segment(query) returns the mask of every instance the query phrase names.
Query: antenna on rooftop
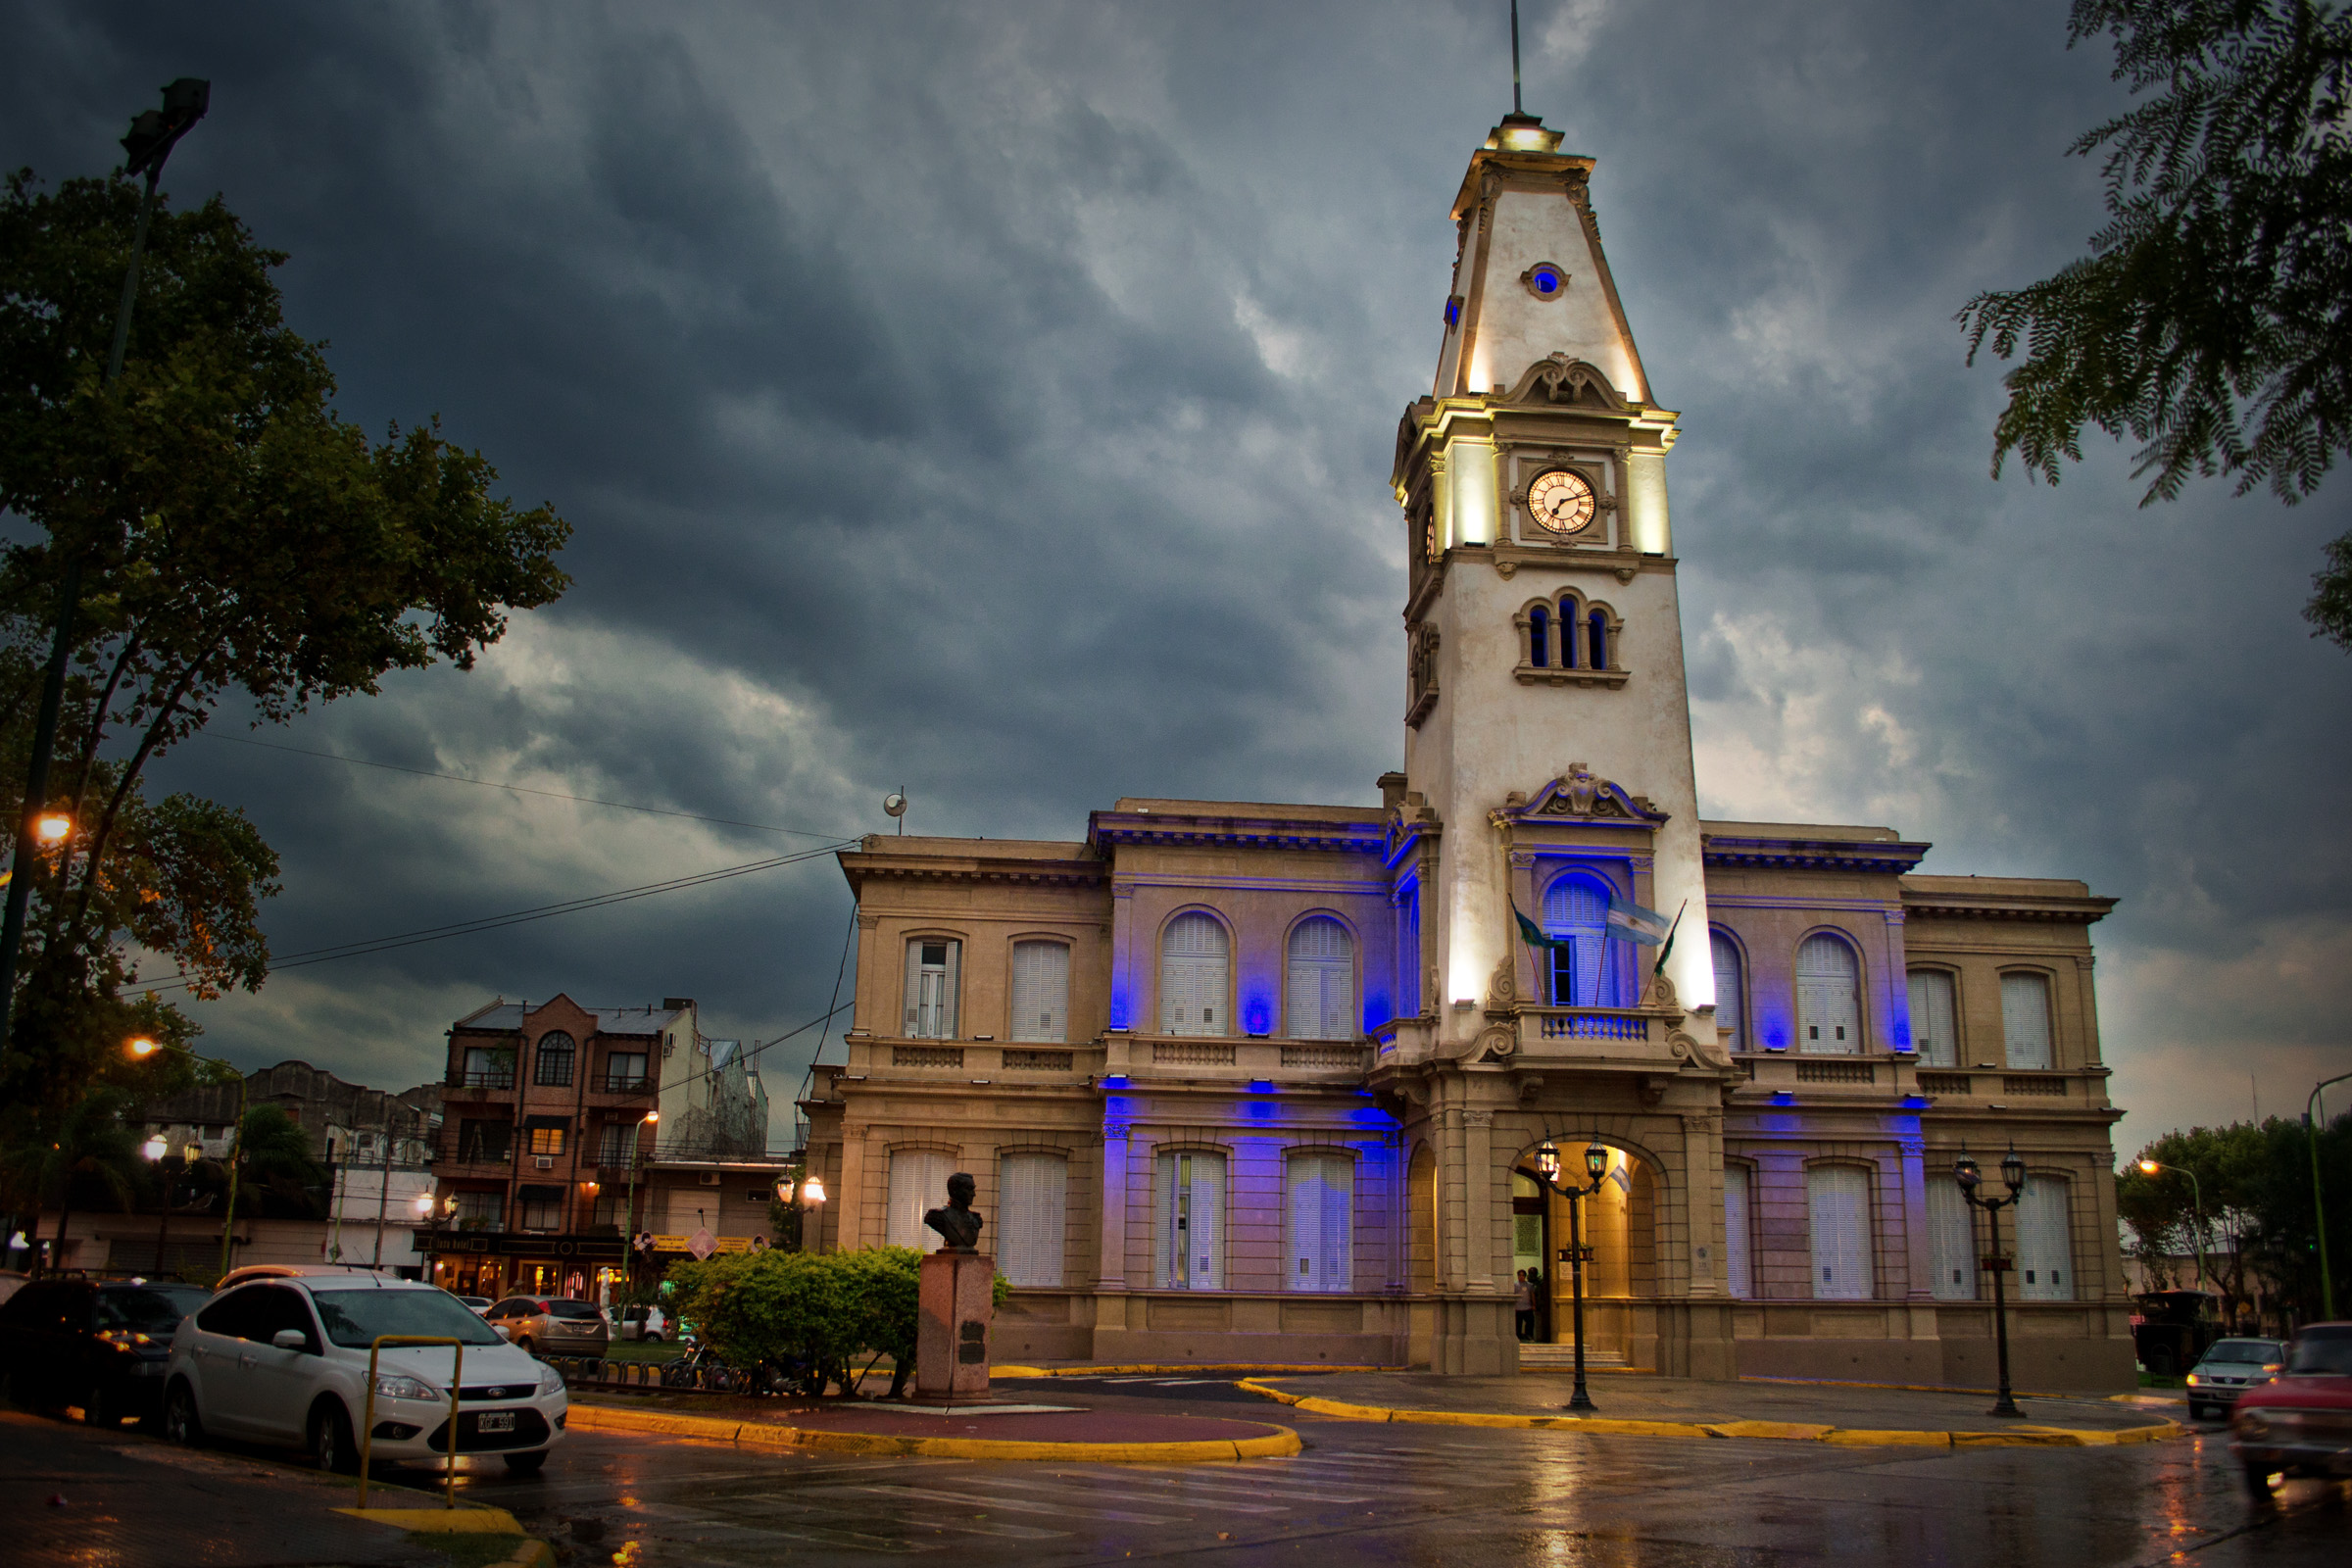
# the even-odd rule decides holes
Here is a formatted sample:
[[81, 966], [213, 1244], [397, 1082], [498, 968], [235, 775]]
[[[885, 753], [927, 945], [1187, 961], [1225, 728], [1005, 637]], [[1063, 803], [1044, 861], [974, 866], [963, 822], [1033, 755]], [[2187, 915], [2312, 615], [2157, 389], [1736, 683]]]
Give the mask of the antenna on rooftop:
[[904, 836], [904, 817], [908, 806], [907, 798], [902, 788], [885, 797], [883, 808], [887, 815], [898, 820], [898, 836]]
[[1520, 115], [1524, 113], [1521, 101], [1521, 68], [1518, 7], [1517, 0], [1510, 0], [1510, 22], [1513, 78], [1513, 115]]

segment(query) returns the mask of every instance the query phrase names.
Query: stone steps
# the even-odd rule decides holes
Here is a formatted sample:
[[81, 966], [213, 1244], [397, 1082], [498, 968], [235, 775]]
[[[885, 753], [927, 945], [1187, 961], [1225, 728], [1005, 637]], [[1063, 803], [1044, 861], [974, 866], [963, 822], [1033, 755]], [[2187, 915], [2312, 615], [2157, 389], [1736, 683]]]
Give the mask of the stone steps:
[[[1572, 1344], [1520, 1344], [1519, 1348], [1519, 1363], [1522, 1370], [1570, 1370], [1574, 1367], [1575, 1348]], [[1588, 1369], [1623, 1369], [1631, 1364], [1623, 1352], [1594, 1346], [1587, 1348], [1586, 1365]]]

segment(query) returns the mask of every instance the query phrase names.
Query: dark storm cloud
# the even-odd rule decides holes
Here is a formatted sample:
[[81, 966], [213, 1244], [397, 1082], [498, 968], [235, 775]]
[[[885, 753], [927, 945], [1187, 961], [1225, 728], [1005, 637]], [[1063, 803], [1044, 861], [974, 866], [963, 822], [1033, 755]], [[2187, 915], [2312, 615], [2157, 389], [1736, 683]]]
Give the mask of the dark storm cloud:
[[[1401, 532], [1384, 489], [1396, 412], [1427, 385], [1453, 239], [1446, 205], [1507, 87], [1500, 5], [181, 8], [23, 2], [1, 8], [0, 153], [52, 178], [104, 166], [124, 117], [175, 74], [211, 75], [215, 113], [172, 160], [181, 200], [219, 189], [288, 263], [289, 316], [331, 345], [346, 413], [374, 426], [432, 415], [574, 522], [573, 590], [466, 675], [435, 671], [262, 738], [786, 828], [870, 830], [882, 791], [906, 784], [923, 831], [1068, 837], [1119, 793], [1360, 801], [1399, 751]], [[2081, 876], [2128, 902], [2097, 934], [2116, 1094], [2157, 1126], [2240, 1109], [2239, 1057], [2289, 1089], [2309, 1081], [2347, 995], [2344, 662], [2293, 619], [2320, 542], [2347, 525], [2335, 494], [2291, 513], [2208, 485], [2150, 513], [2109, 449], [2053, 491], [1984, 473], [1998, 368], [1964, 368], [1952, 313], [1974, 291], [2046, 275], [2097, 222], [2096, 171], [2059, 151], [2120, 101], [2099, 49], [2065, 51], [2055, 6], [1533, 4], [1529, 4], [1528, 102], [1594, 156], [1601, 228], [1658, 397], [1687, 416], [1672, 469], [1703, 798], [1721, 813], [1889, 822], [1938, 845], [1931, 869]], [[247, 1061], [298, 1054], [383, 1083], [428, 1075], [447, 1022], [492, 993], [621, 1003], [695, 994], [719, 1031], [770, 1037], [826, 1006], [849, 906], [823, 862], [467, 940], [279, 974], [261, 997], [201, 1008], [215, 1041]], [[272, 933], [284, 953], [747, 861], [808, 840], [613, 812], [198, 740], [160, 776], [248, 805], [288, 863]], [[779, 1099], [797, 1082], [804, 1041], [768, 1076]]]

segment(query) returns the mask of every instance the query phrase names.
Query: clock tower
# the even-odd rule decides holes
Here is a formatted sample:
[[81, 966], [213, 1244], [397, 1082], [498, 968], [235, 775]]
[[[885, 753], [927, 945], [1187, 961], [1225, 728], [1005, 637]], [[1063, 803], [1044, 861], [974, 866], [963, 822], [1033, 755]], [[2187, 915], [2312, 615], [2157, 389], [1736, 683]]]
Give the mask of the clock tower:
[[[1594, 160], [1559, 152], [1560, 133], [1514, 113], [1473, 157], [1451, 210], [1460, 236], [1435, 384], [1401, 418], [1392, 483], [1410, 538], [1405, 797], [1440, 837], [1420, 897], [1426, 979], [1439, 1041], [1476, 1029], [1500, 973], [1521, 1000], [1629, 1006], [1658, 993], [1650, 980], [1658, 950], [1618, 939], [1607, 952], [1567, 957], [1520, 942], [1512, 907], [1551, 929], [1564, 911], [1554, 884], [1570, 868], [1589, 874], [1577, 886], [1682, 919], [1663, 972], [1682, 1007], [1711, 1023], [1713, 980], [1665, 467], [1679, 416], [1656, 404], [1603, 253], [1589, 193]], [[1540, 827], [1581, 824], [1576, 843], [1547, 842]]]

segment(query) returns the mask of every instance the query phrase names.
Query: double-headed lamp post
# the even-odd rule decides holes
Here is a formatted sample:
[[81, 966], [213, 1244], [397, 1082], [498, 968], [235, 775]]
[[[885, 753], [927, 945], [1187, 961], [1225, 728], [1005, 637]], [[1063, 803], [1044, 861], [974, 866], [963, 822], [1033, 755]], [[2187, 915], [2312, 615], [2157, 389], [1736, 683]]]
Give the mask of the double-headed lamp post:
[[1987, 1413], [2004, 1417], [2021, 1417], [2024, 1413], [2017, 1405], [2012, 1396], [2006, 1325], [2004, 1275], [2012, 1266], [2012, 1260], [2000, 1251], [1998, 1210], [2018, 1203], [2027, 1180], [2024, 1160], [2012, 1147], [2000, 1162], [1999, 1171], [2010, 1196], [2004, 1199], [1981, 1196], [1982, 1172], [1976, 1159], [1964, 1151], [1954, 1166], [1956, 1180], [1967, 1202], [1987, 1212], [1990, 1226], [1991, 1250], [1980, 1261], [1993, 1279], [1999, 1389], [1995, 1406]]
[[1585, 1150], [1585, 1162], [1591, 1180], [1588, 1186], [1561, 1186], [1557, 1180], [1560, 1168], [1557, 1149], [1546, 1143], [1537, 1152], [1537, 1165], [1543, 1185], [1568, 1200], [1572, 1241], [1566, 1255], [1571, 1265], [1574, 1346], [1574, 1387], [1567, 1410], [1589, 1412], [1597, 1408], [1589, 1397], [1586, 1379], [1584, 1298], [1583, 1277], [1585, 1263], [1592, 1257], [1592, 1250], [1584, 1244], [1581, 1232], [1581, 1200], [1598, 1192], [1609, 1165], [1609, 1150], [1595, 1142]]
[[222, 1230], [220, 1274], [229, 1273], [242, 1149], [242, 1132], [247, 1109], [247, 1086], [244, 1074], [222, 1059], [202, 1055], [183, 1047], [138, 1036], [127, 1043], [127, 1050], [134, 1057], [145, 1058], [160, 1051], [173, 1051], [191, 1058], [226, 1069], [234, 1076], [238, 1094], [238, 1109], [229, 1150], [227, 1199]]
[[[827, 1196], [820, 1177], [811, 1173], [798, 1180], [789, 1173], [779, 1179], [775, 1187], [777, 1200], [804, 1216], [812, 1209], [823, 1204]], [[811, 1251], [804, 1222], [799, 1245], [799, 1250]]]
[[2192, 1204], [2196, 1219], [2193, 1233], [2197, 1258], [2199, 1291], [2205, 1290], [2209, 1277], [2206, 1257], [2204, 1218], [2200, 1185], [2194, 1171], [2142, 1157], [2135, 1163], [2141, 1174], [2152, 1177], [2161, 1171], [2169, 1171], [2188, 1177], [2192, 1187]]

